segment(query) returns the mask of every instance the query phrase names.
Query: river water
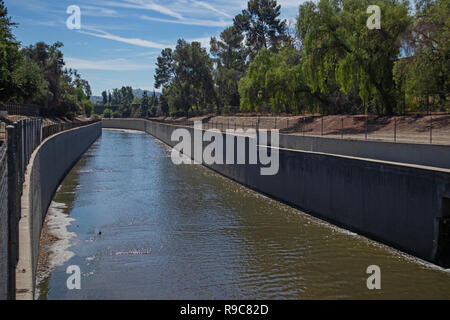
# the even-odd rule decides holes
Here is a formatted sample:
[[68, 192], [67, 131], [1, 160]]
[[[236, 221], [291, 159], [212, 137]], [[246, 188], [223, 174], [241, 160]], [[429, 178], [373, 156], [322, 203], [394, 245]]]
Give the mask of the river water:
[[[57, 227], [58, 237], [67, 244], [55, 248], [50, 261], [55, 266], [39, 285], [40, 299], [383, 299], [450, 298], [450, 272], [321, 221], [249, 190], [199, 165], [175, 165], [171, 163], [169, 147], [143, 133], [104, 129], [103, 134], [66, 177], [56, 195], [51, 210], [53, 215], [71, 218]], [[371, 265], [378, 265], [381, 270], [381, 290], [368, 290], [366, 269]], [[81, 271], [81, 290], [69, 290], [65, 282], [69, 276], [65, 270], [72, 265], [78, 265]]]

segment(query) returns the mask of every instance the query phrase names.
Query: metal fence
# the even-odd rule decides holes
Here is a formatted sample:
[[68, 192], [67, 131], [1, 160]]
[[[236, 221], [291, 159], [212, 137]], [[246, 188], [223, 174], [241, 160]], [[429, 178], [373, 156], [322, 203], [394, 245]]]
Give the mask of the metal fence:
[[[282, 133], [309, 136], [320, 136], [339, 139], [377, 140], [382, 141], [410, 143], [442, 144], [450, 145], [450, 114], [433, 114], [431, 115], [387, 116], [365, 115], [308, 116], [282, 116], [278, 117], [262, 116], [237, 116], [233, 117], [217, 116], [202, 119], [204, 129], [217, 129], [223, 131], [227, 129], [278, 129]], [[184, 119], [150, 119], [153, 121], [181, 125], [193, 126], [193, 119], [182, 118]]]
[[[7, 198], [7, 235], [6, 239], [0, 238], [0, 252], [6, 248], [8, 252], [7, 272], [6, 273], [7, 277], [6, 281], [0, 281], [0, 293], [6, 290], [8, 299], [15, 299], [15, 270], [18, 260], [18, 236], [19, 232], [18, 228], [21, 215], [21, 198], [26, 168], [33, 152], [44, 139], [56, 133], [78, 127], [89, 125], [100, 120], [95, 120], [87, 122], [66, 123], [44, 126], [42, 119], [26, 119], [7, 125], [6, 130], [7, 140], [1, 144], [0, 153], [0, 219], [2, 219], [5, 193]], [[7, 178], [3, 177], [7, 171]]]
[[8, 199], [8, 177], [6, 143], [0, 142], [0, 300], [6, 300], [9, 296], [9, 282], [8, 280], [11, 276], [10, 272], [12, 271], [8, 266], [10, 265], [9, 260], [9, 238]]
[[16, 115], [31, 116], [36, 117], [40, 116], [40, 110], [38, 106], [25, 105], [13, 104], [8, 104], [0, 103], [0, 111], [5, 111], [10, 115]]

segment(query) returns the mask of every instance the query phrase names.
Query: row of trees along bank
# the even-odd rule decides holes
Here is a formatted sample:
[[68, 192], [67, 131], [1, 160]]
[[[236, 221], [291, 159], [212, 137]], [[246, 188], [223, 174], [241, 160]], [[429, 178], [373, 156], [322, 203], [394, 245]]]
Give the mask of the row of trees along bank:
[[[103, 116], [107, 118], [116, 117], [114, 118], [127, 117], [152, 117], [158, 114], [159, 99], [154, 91], [150, 96], [148, 91], [144, 91], [142, 97], [134, 96], [132, 87], [125, 86], [120, 89], [116, 88], [111, 91], [102, 91], [102, 106], [104, 107]], [[163, 107], [159, 113], [167, 114], [168, 110]]]
[[[160, 112], [164, 114], [178, 115], [211, 113], [262, 112], [299, 114], [306, 112], [319, 112], [323, 114], [356, 113], [398, 114], [408, 112], [439, 111], [449, 111], [449, 76], [450, 66], [449, 41], [450, 2], [446, 0], [330, 0], [308, 1], [300, 5], [295, 26], [279, 18], [281, 9], [275, 0], [250, 0], [247, 8], [235, 17], [233, 25], [223, 31], [218, 38], [211, 38], [210, 53], [197, 42], [190, 43], [180, 38], [175, 49], [168, 48], [163, 50], [157, 60], [155, 87], [163, 90], [158, 104]], [[367, 7], [375, 4], [381, 8], [381, 29], [370, 30], [367, 26]]]
[[13, 34], [12, 29], [17, 26], [8, 15], [4, 0], [0, 0], [0, 103], [8, 103], [29, 104], [39, 106], [41, 114], [45, 115], [74, 117], [81, 114], [91, 115], [93, 108], [93, 103], [89, 100], [91, 95], [91, 89], [88, 81], [82, 79], [79, 73], [75, 70], [65, 68], [64, 58], [60, 49], [63, 45], [60, 41], [51, 45], [41, 42], [23, 48]]

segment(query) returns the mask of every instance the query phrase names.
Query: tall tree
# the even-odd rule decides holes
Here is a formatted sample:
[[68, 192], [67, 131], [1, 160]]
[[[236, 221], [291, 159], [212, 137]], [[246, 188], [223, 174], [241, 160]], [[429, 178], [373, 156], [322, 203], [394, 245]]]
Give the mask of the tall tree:
[[404, 42], [404, 57], [396, 62], [394, 68], [394, 77], [396, 82], [401, 89], [405, 104], [416, 109], [424, 111], [438, 107], [443, 110], [450, 109], [450, 105], [448, 93], [450, 92], [450, 46], [449, 42], [450, 36], [450, 2], [443, 0], [424, 0], [417, 2], [415, 19], [410, 28], [403, 38]]
[[299, 113], [306, 110], [313, 111], [319, 106], [328, 104], [327, 98], [318, 93], [314, 93], [308, 85], [302, 70], [302, 53], [294, 48], [286, 47], [276, 53], [266, 49], [262, 49], [250, 64], [247, 74], [241, 80], [239, 84], [239, 92], [241, 96], [241, 111], [270, 111], [276, 113], [284, 112], [293, 113]]
[[104, 105], [106, 105], [108, 101], [108, 98], [107, 93], [108, 92], [104, 91], [102, 92], [103, 104]]
[[367, 26], [367, 20], [369, 16], [366, 12], [368, 6], [374, 3], [368, 0], [320, 0], [317, 4], [309, 1], [300, 6], [297, 28], [298, 34], [302, 41], [306, 56], [304, 68], [309, 84], [314, 91], [327, 92], [329, 81], [336, 81], [342, 91], [347, 94], [356, 92], [367, 107], [380, 113], [392, 114], [396, 105], [396, 90], [392, 73], [394, 61], [400, 56], [400, 46], [399, 37], [407, 28], [410, 22], [407, 5], [401, 0], [379, 0], [375, 2], [383, 12], [381, 29], [370, 30]]
[[210, 51], [211, 55], [215, 58], [216, 67], [214, 73], [214, 79], [217, 87], [219, 99], [223, 105], [230, 106], [239, 106], [240, 102], [238, 88], [238, 82], [245, 73], [246, 59], [245, 49], [243, 45], [244, 36], [237, 31], [236, 27], [232, 26], [224, 30], [220, 36], [220, 40], [213, 37], [210, 42], [211, 46]]
[[[212, 75], [213, 63], [205, 48], [202, 48], [200, 42], [195, 42], [189, 43], [182, 39], [179, 39], [175, 51], [163, 50], [157, 62], [157, 69], [155, 79], [155, 87], [163, 86], [163, 93], [172, 113], [182, 113], [186, 114], [192, 111], [196, 112], [205, 109], [209, 106], [217, 104]], [[170, 59], [167, 54], [170, 51]]]
[[147, 91], [144, 91], [141, 103], [141, 112], [140, 116], [143, 117], [147, 117], [150, 105], [151, 105], [150, 100], [148, 96]]
[[16, 40], [12, 32], [12, 29], [16, 24], [12, 22], [10, 17], [8, 16], [8, 12], [3, 0], [0, 0], [0, 101], [6, 101], [10, 100], [11, 96], [17, 96], [17, 87], [13, 81], [13, 74], [16, 69], [22, 62], [22, 57], [19, 51], [19, 44]]
[[287, 30], [286, 20], [279, 19], [281, 6], [277, 4], [277, 0], [249, 0], [247, 9], [243, 10], [241, 14], [237, 15], [234, 19], [234, 25], [239, 33], [243, 33], [246, 37], [246, 43], [250, 51], [251, 58], [255, 57], [258, 52], [263, 48], [271, 48], [274, 50], [278, 49], [287, 38], [286, 30]]
[[161, 55], [157, 59], [157, 66], [155, 76], [154, 75], [155, 81], [155, 87], [158, 88], [163, 87], [167, 87], [170, 83], [174, 75], [174, 65], [172, 49], [167, 48], [162, 50]]

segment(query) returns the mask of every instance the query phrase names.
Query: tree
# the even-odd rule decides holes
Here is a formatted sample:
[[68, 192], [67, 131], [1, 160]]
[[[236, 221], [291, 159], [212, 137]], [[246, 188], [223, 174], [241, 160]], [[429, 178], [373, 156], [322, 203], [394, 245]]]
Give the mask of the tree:
[[80, 76], [76, 70], [66, 69], [61, 48], [63, 44], [59, 42], [50, 45], [40, 42], [21, 49], [11, 30], [15, 25], [8, 16], [4, 1], [0, 0], [0, 102], [10, 102], [36, 104], [42, 107], [41, 112], [56, 115], [73, 117], [78, 113], [89, 113], [91, 105], [89, 99], [92, 93], [89, 83]]
[[[163, 50], [157, 62], [157, 69], [155, 79], [156, 87], [163, 86], [163, 94], [167, 100], [170, 110], [172, 114], [181, 113], [186, 114], [199, 111], [206, 109], [210, 105], [217, 105], [217, 101], [215, 93], [212, 75], [213, 64], [212, 60], [207, 53], [205, 48], [202, 48], [200, 42], [195, 42], [189, 43], [182, 39], [179, 39], [175, 51]], [[171, 52], [170, 59], [167, 59], [166, 52]], [[161, 62], [166, 61], [163, 68]], [[170, 69], [169, 73], [165, 72]]]
[[159, 101], [159, 105], [161, 112], [164, 116], [168, 116], [169, 114], [169, 107], [166, 96], [164, 90], [161, 96], [160, 97]]
[[103, 117], [106, 118], [110, 118], [112, 117], [112, 113], [111, 109], [106, 108], [103, 113]]
[[89, 117], [91, 116], [94, 109], [94, 104], [89, 100], [85, 100], [86, 101], [83, 101], [85, 114], [88, 118]]
[[124, 86], [120, 89], [120, 93], [121, 99], [120, 103], [125, 104], [130, 104], [133, 102], [134, 98], [133, 90], [132, 87], [128, 86]]
[[141, 112], [140, 116], [143, 117], [147, 117], [149, 108], [151, 103], [150, 104], [150, 100], [147, 94], [147, 91], [144, 91], [141, 103]]
[[102, 92], [103, 104], [104, 105], [106, 105], [108, 101], [108, 98], [107, 93], [108, 92], [104, 91]]
[[313, 93], [310, 87], [308, 86], [302, 70], [302, 54], [294, 48], [287, 47], [276, 53], [266, 49], [262, 49], [250, 64], [247, 74], [243, 77], [239, 83], [239, 92], [241, 96], [241, 111], [270, 111], [276, 113], [284, 112], [291, 113], [299, 113], [305, 110], [313, 111], [314, 108], [328, 103], [325, 97], [317, 93]]
[[31, 104], [36, 102], [45, 100], [49, 96], [48, 83], [43, 76], [40, 68], [34, 61], [28, 58], [21, 59], [19, 64], [12, 74], [12, 82], [16, 88], [16, 96], [15, 98], [16, 102]]
[[161, 55], [157, 59], [157, 66], [155, 76], [155, 88], [166, 87], [169, 85], [174, 75], [174, 65], [172, 49], [168, 48], [162, 50]]
[[234, 25], [239, 33], [246, 35], [246, 43], [250, 51], [250, 57], [253, 58], [263, 48], [277, 50], [281, 46], [284, 41], [288, 40], [286, 32], [287, 28], [286, 21], [279, 19], [281, 6], [274, 0], [250, 0], [248, 3], [248, 8], [234, 18]]
[[19, 42], [17, 42], [12, 32], [12, 29], [16, 24], [11, 21], [10, 17], [8, 17], [8, 13], [3, 0], [0, 0], [0, 101], [9, 101], [18, 95], [18, 89], [13, 80], [13, 73], [22, 63], [22, 57], [19, 51]]
[[407, 5], [402, 0], [381, 0], [375, 1], [383, 13], [381, 30], [369, 30], [366, 24], [369, 16], [366, 12], [368, 6], [375, 3], [368, 0], [321, 0], [316, 4], [310, 1], [300, 5], [297, 30], [305, 51], [305, 60], [304, 69], [310, 86], [314, 92], [330, 93], [329, 82], [333, 85], [334, 81], [345, 94], [356, 93], [362, 100], [367, 109], [371, 108], [380, 113], [392, 114], [396, 105], [396, 90], [393, 78], [393, 64], [400, 54], [399, 36], [407, 29], [410, 22]]
[[403, 39], [405, 56], [394, 63], [394, 78], [401, 91], [404, 103], [417, 110], [434, 109], [438, 107], [443, 110], [449, 109], [448, 93], [450, 92], [450, 82], [449, 78], [450, 70], [450, 47], [449, 43], [450, 35], [450, 2], [442, 0], [429, 0], [417, 2], [416, 16], [413, 23]]
[[216, 67], [213, 74], [218, 93], [218, 96], [222, 105], [231, 106], [239, 106], [240, 102], [238, 87], [238, 83], [241, 77], [244, 75], [246, 66], [246, 54], [243, 45], [244, 36], [237, 31], [236, 27], [232, 26], [224, 30], [220, 36], [220, 41], [213, 37], [210, 42], [211, 46], [210, 52], [215, 59]]

